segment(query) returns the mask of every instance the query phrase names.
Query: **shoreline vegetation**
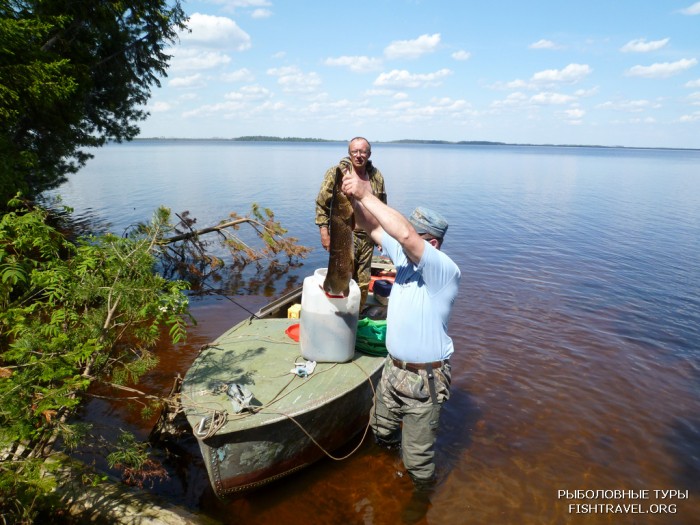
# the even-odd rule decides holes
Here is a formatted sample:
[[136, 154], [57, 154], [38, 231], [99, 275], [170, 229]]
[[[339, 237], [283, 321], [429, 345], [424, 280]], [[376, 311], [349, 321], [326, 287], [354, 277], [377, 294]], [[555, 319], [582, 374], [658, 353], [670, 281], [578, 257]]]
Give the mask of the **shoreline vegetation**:
[[[398, 139], [400, 140], [383, 141], [373, 140], [371, 144], [400, 144], [433, 145], [482, 146], [537, 147], [576, 148], [607, 149], [657, 150], [700, 151], [700, 148], [662, 147], [625, 146], [621, 145], [610, 146], [600, 145], [570, 144], [547, 144], [513, 143], [490, 141], [454, 141], [419, 139]], [[140, 137], [133, 139], [134, 142], [141, 141], [166, 141], [209, 142], [213, 141], [228, 142], [263, 142], [308, 143], [344, 143], [348, 140], [340, 139], [332, 139], [289, 137], [263, 136], [257, 135], [253, 136], [244, 136], [233, 138], [214, 137], [206, 138], [150, 137]]]

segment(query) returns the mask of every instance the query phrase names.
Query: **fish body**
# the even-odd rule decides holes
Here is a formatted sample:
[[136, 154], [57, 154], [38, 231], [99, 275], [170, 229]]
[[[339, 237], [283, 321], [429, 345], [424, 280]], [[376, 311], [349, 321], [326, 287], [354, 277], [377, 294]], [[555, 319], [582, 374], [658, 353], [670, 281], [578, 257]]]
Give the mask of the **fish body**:
[[342, 179], [344, 174], [343, 170], [351, 169], [348, 159], [344, 159], [336, 169], [334, 187], [330, 210], [329, 231], [330, 236], [329, 259], [327, 273], [322, 287], [328, 296], [348, 296], [354, 268], [354, 246], [353, 241], [354, 219], [353, 206], [348, 197], [341, 190]]

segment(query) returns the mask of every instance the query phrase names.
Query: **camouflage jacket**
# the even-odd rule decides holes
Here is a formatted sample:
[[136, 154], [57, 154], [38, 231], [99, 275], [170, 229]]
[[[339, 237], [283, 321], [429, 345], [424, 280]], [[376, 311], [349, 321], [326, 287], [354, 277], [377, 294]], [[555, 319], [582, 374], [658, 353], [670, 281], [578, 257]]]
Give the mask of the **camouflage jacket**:
[[[334, 165], [326, 171], [321, 187], [316, 199], [316, 209], [315, 222], [317, 226], [328, 226], [330, 219], [330, 209], [335, 181], [335, 176], [337, 165]], [[373, 192], [382, 202], [387, 203], [387, 198], [383, 176], [379, 170], [373, 166], [372, 161], [367, 162], [366, 170]]]

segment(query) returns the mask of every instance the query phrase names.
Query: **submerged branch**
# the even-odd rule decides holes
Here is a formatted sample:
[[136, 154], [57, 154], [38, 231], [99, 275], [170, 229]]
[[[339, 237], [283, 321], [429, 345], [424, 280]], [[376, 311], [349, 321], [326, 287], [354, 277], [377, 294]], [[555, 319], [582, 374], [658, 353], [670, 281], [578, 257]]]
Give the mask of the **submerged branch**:
[[215, 226], [203, 228], [199, 230], [192, 230], [189, 232], [163, 239], [163, 244], [169, 244], [180, 241], [192, 239], [211, 232], [219, 232], [225, 229], [244, 223], [251, 223], [259, 225], [258, 221], [248, 218], [241, 218], [234, 220], [219, 224]]

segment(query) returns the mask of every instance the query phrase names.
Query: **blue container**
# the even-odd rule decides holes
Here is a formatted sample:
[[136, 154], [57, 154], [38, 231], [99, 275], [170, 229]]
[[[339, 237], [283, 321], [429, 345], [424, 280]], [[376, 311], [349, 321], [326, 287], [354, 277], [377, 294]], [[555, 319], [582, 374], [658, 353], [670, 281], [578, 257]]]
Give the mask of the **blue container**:
[[373, 292], [376, 300], [385, 306], [387, 304], [393, 283], [388, 280], [381, 279], [375, 281], [373, 287]]

